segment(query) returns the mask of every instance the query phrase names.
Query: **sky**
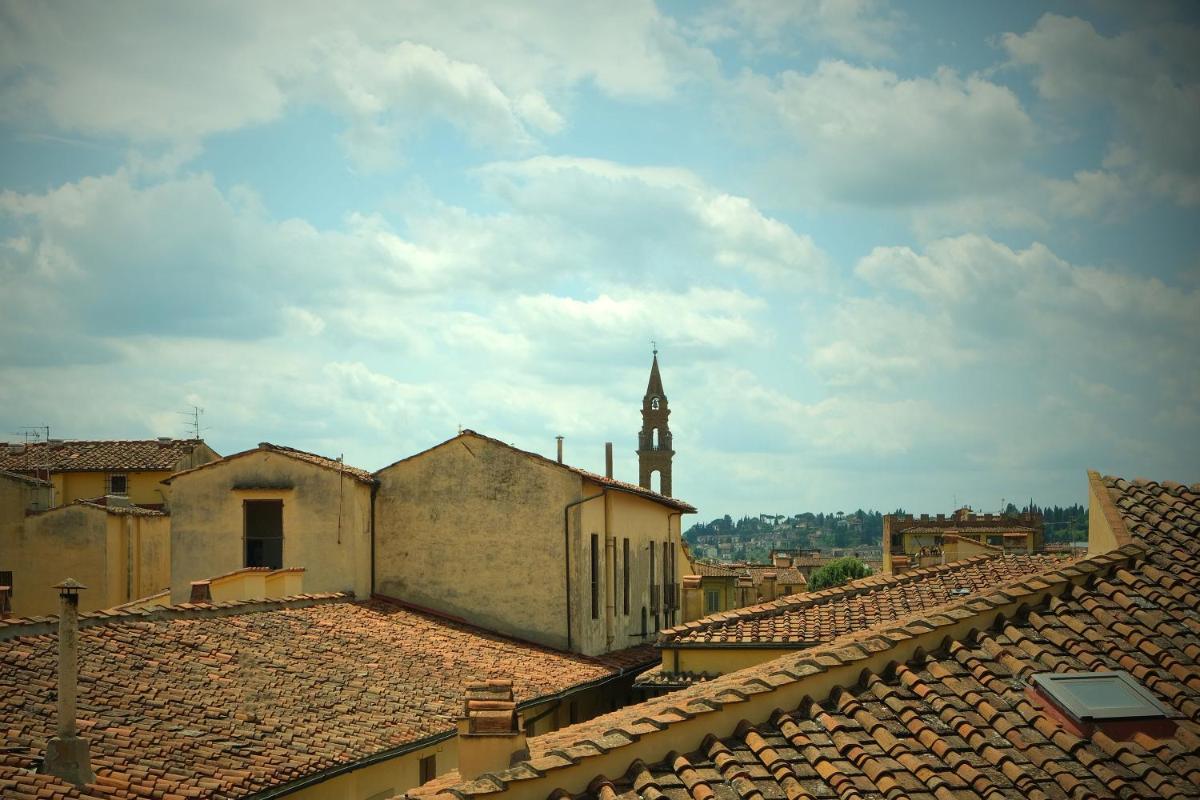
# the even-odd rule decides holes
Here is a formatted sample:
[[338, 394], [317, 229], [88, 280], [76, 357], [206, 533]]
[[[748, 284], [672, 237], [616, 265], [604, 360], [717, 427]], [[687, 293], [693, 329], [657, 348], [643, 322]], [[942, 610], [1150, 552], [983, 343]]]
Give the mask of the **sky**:
[[654, 2], [70, 3], [0, 1], [0, 440], [21, 441], [25, 426], [49, 425], [54, 438], [184, 436], [191, 407], [202, 408], [203, 437], [222, 454], [273, 441], [376, 469], [470, 428], [551, 457], [561, 434], [568, 463], [603, 472], [605, 441], [615, 443], [616, 477], [636, 482], [640, 406], [656, 341], [674, 434], [674, 494], [700, 507], [698, 517], [865, 508], [940, 513], [966, 503], [990, 512], [1005, 502], [1086, 503], [1086, 471], [1200, 482], [1200, 11], [1194, 3], [888, 3], [869, 0]]

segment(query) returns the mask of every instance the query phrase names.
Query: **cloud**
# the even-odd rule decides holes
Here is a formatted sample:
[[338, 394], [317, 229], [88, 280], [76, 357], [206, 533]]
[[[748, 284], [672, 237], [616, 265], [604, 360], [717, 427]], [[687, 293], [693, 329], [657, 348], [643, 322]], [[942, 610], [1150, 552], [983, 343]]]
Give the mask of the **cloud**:
[[559, 101], [585, 81], [612, 97], [662, 98], [706, 60], [703, 52], [688, 47], [652, 3], [576, 3], [558, 10], [534, 3], [498, 6], [427, 1], [401, 4], [365, 2], [338, 8], [312, 2], [151, 9], [128, 3], [66, 11], [53, 5], [9, 6], [0, 21], [0, 68], [13, 77], [0, 90], [3, 118], [15, 124], [131, 141], [145, 146], [168, 141], [192, 147], [212, 135], [273, 122], [292, 109], [314, 104], [334, 111], [346, 121], [342, 140], [359, 166], [380, 167], [396, 162], [405, 139], [433, 119], [448, 122], [479, 146], [517, 151], [565, 127]]
[[903, 78], [888, 70], [856, 66], [842, 61], [824, 61], [811, 73], [787, 71], [772, 79], [747, 74], [738, 86], [752, 104], [775, 121], [799, 151], [793, 163], [795, 184], [812, 186], [820, 198], [839, 202], [882, 207], [943, 202], [1011, 186], [1024, 170], [1024, 160], [1037, 139], [1035, 127], [1012, 90], [975, 75], [963, 76], [942, 66], [930, 77]]
[[791, 53], [798, 48], [794, 37], [798, 36], [808, 44], [829, 46], [843, 53], [873, 59], [895, 57], [894, 41], [904, 27], [904, 16], [877, 0], [737, 0], [711, 8], [688, 26], [697, 39], [709, 44], [737, 39], [750, 56], [764, 53]]
[[1012, 65], [1033, 69], [1033, 83], [1040, 96], [1051, 102], [1107, 108], [1115, 112], [1116, 128], [1105, 163], [1107, 169], [1129, 173], [1144, 189], [1169, 197], [1182, 206], [1200, 205], [1200, 149], [1195, 146], [1200, 127], [1200, 72], [1194, 55], [1200, 48], [1200, 28], [1177, 24], [1149, 26], [1106, 37], [1085, 20], [1046, 13], [1027, 34], [1005, 34], [1000, 41]]

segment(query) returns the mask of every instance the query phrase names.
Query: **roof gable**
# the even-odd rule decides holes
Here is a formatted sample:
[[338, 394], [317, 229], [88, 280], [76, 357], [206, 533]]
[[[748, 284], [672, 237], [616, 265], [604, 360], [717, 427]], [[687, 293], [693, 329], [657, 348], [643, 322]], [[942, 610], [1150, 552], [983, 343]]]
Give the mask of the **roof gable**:
[[375, 480], [372, 474], [366, 470], [348, 465], [341, 461], [294, 448], [274, 444], [262, 441], [257, 447], [232, 454], [199, 466], [177, 472], [164, 479], [162, 483], [168, 484], [181, 477], [203, 470], [218, 467], [240, 458], [258, 453], [273, 453], [347, 475], [364, 484], [374, 484]]
[[458, 435], [417, 453], [406, 457], [378, 470], [375, 475], [420, 457], [432, 451], [469, 437], [501, 447], [530, 459], [540, 464], [572, 473], [601, 487], [635, 495], [684, 513], [695, 513], [695, 507], [684, 501], [669, 497], [637, 485], [617, 480], [550, 459], [533, 452], [520, 449], [501, 440], [490, 437], [469, 429], [464, 429]]

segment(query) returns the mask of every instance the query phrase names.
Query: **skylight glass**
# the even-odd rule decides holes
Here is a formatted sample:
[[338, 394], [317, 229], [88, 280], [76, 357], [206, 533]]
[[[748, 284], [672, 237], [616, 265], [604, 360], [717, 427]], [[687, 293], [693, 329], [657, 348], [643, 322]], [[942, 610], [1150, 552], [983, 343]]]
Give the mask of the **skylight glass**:
[[1170, 711], [1126, 671], [1102, 672], [1041, 673], [1031, 677], [1031, 681], [1053, 702], [1078, 720], [1085, 721], [1162, 718], [1170, 715]]

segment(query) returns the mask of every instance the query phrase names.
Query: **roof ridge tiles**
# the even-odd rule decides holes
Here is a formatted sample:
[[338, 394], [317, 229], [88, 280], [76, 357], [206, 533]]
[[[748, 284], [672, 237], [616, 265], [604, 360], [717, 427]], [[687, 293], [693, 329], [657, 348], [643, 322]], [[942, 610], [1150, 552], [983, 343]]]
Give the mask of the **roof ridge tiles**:
[[[302, 608], [329, 602], [342, 602], [355, 600], [353, 592], [305, 593], [275, 599], [256, 599], [202, 603], [188, 602], [152, 608], [123, 608], [119, 606], [79, 614], [80, 629], [99, 625], [184, 619], [209, 618], [295, 608]], [[0, 641], [54, 633], [57, 629], [58, 615], [22, 617], [0, 619]]]
[[[988, 596], [957, 599], [940, 607], [937, 613], [896, 626], [894, 622], [865, 631], [859, 631], [821, 645], [678, 690], [661, 698], [530, 740], [532, 745], [541, 740], [566, 743], [573, 732], [583, 741], [594, 724], [622, 728], [622, 721], [635, 715], [634, 722], [651, 722], [657, 730], [644, 732], [636, 742], [641, 746], [651, 745], [650, 740], [678, 725], [690, 725], [694, 720], [716, 714], [737, 715], [739, 719], [750, 719], [751, 711], [727, 706], [741, 703], [779, 705], [778, 691], [828, 697], [841, 686], [857, 684], [859, 674], [877, 662], [881, 671], [888, 663], [903, 663], [918, 653], [940, 649], [954, 631], [986, 630], [1001, 619], [1009, 619], [1022, 608], [1062, 595], [1095, 571], [1115, 571], [1117, 565], [1133, 559], [1133, 552], [1113, 559], [1098, 559], [1091, 569], [1068, 573], [1053, 569], [1041, 574], [1042, 581], [1026, 586], [1022, 580]], [[575, 792], [586, 790], [586, 785], [574, 786], [574, 778], [563, 773], [586, 764], [586, 759], [549, 770], [542, 779]], [[694, 712], [684, 719], [672, 719], [671, 709], [685, 703]], [[523, 778], [511, 770], [501, 773], [504, 780], [520, 782]], [[878, 638], [890, 643], [887, 647], [865, 646], [867, 641]], [[691, 705], [696, 700], [705, 701], [706, 707]], [[550, 753], [562, 749], [562, 745], [553, 744]], [[660, 759], [666, 754], [652, 749]], [[643, 750], [637, 757], [647, 760]], [[805, 683], [816, 680], [812, 687]]]

